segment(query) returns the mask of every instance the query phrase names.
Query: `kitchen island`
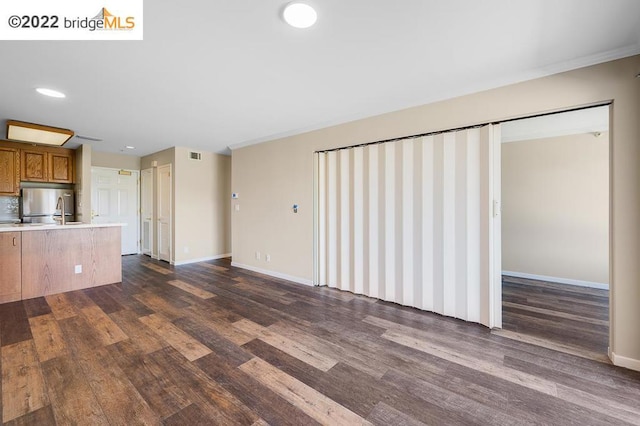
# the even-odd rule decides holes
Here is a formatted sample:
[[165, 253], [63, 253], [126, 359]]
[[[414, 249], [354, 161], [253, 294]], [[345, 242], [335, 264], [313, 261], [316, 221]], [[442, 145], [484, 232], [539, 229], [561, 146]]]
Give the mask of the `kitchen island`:
[[0, 303], [26, 299], [120, 282], [122, 278], [121, 255], [121, 224], [79, 224], [57, 225], [27, 224], [0, 225]]

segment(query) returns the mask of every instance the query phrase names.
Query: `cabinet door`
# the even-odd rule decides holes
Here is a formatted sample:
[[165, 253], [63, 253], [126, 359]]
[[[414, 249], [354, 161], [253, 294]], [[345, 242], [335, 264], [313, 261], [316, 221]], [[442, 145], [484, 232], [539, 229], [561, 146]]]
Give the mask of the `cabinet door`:
[[59, 183], [74, 183], [74, 157], [66, 154], [48, 153], [49, 167], [49, 181]]
[[21, 232], [0, 232], [0, 303], [4, 303], [14, 301], [21, 300]]
[[43, 151], [29, 150], [22, 150], [21, 161], [21, 181], [27, 181], [46, 182], [48, 181], [47, 166], [47, 153]]
[[20, 167], [20, 151], [17, 149], [0, 147], [0, 195], [19, 195]]

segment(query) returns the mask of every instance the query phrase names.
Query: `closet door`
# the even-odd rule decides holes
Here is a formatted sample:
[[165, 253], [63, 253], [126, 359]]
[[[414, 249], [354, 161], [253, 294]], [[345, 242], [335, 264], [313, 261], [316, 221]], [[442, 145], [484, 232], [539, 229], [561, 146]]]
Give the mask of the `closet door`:
[[493, 243], [499, 232], [497, 209], [499, 197], [499, 126], [490, 126], [321, 153], [317, 154], [318, 201], [317, 240], [318, 284], [332, 287], [495, 327], [500, 325], [500, 315], [494, 316], [500, 296], [493, 291], [494, 280], [499, 279], [499, 242]]
[[172, 235], [173, 222], [172, 217], [172, 165], [168, 164], [157, 167], [157, 181], [158, 185], [157, 194], [157, 247], [159, 259], [171, 263], [173, 258], [172, 245], [173, 238]]
[[142, 232], [142, 245], [141, 250], [143, 254], [153, 257], [157, 257], [153, 252], [154, 243], [153, 220], [154, 213], [153, 208], [153, 193], [154, 189], [153, 180], [153, 169], [149, 168], [141, 171], [141, 210]]

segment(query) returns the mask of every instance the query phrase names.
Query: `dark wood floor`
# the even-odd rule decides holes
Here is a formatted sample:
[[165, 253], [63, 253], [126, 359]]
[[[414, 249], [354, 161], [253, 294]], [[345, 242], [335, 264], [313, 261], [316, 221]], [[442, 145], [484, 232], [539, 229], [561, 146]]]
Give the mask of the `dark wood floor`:
[[579, 355], [533, 345], [518, 339], [518, 333], [506, 337], [483, 327], [326, 288], [306, 287], [232, 268], [227, 260], [174, 267], [139, 256], [124, 257], [124, 283], [0, 306], [2, 421], [12, 424], [211, 425], [262, 425], [365, 424], [394, 425], [516, 424], [589, 425], [640, 424], [640, 374]]
[[547, 345], [551, 347], [595, 359], [605, 359], [608, 351], [609, 335], [609, 292], [605, 290], [552, 283], [534, 280], [503, 276], [503, 328], [507, 333], [503, 334]]

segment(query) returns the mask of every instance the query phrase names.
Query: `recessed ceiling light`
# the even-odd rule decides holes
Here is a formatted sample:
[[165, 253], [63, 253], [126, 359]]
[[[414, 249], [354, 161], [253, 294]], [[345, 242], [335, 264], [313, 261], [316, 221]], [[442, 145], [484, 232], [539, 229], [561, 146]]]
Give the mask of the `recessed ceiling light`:
[[36, 91], [41, 94], [46, 96], [58, 98], [64, 98], [67, 96], [63, 93], [52, 89], [44, 88], [36, 88]]
[[290, 25], [296, 28], [308, 28], [315, 24], [317, 17], [316, 11], [308, 4], [299, 2], [292, 2], [285, 7], [283, 14], [284, 20]]
[[136, 148], [133, 146], [125, 146], [126, 149], [129, 149], [132, 150]]

